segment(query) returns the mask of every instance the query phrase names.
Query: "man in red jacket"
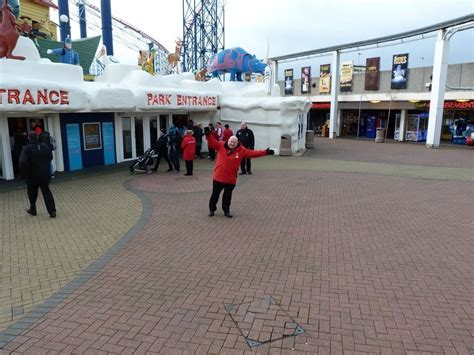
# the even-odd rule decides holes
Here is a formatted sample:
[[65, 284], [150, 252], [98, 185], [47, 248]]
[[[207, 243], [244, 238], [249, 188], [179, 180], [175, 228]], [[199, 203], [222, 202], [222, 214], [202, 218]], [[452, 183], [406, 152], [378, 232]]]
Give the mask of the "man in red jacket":
[[234, 135], [232, 130], [231, 130], [229, 125], [227, 124], [224, 125], [225, 128], [223, 132], [223, 141], [227, 141], [230, 137]]
[[239, 144], [237, 137], [231, 136], [227, 142], [218, 142], [211, 134], [210, 129], [206, 127], [205, 132], [206, 137], [209, 147], [218, 151], [213, 177], [213, 189], [209, 204], [209, 217], [214, 216], [221, 191], [224, 190], [222, 202], [222, 207], [226, 217], [231, 218], [230, 209], [232, 192], [236, 185], [237, 175], [241, 160], [245, 158], [255, 158], [267, 155], [273, 155], [274, 151], [268, 148], [265, 150], [248, 150]]

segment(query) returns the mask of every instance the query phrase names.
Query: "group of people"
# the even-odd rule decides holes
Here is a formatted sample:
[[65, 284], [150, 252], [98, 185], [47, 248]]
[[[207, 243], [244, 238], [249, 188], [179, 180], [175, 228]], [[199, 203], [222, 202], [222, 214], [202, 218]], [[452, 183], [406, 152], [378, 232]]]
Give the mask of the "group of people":
[[187, 126], [178, 128], [172, 124], [169, 129], [163, 128], [161, 130], [160, 136], [153, 146], [157, 154], [157, 158], [154, 166], [152, 170], [157, 171], [162, 158], [168, 163], [168, 172], [180, 172], [180, 166], [179, 155], [181, 150], [185, 161], [186, 171], [185, 176], [193, 176], [193, 161], [195, 157], [201, 157], [201, 150], [203, 133], [202, 132], [202, 125], [194, 126], [191, 120], [189, 121]]
[[[193, 159], [204, 159], [201, 152], [204, 132], [201, 124], [195, 125], [191, 119], [186, 126], [177, 127], [172, 124], [168, 130], [162, 128], [158, 139], [154, 145], [154, 149], [157, 154], [157, 158], [154, 166], [152, 170], [157, 171], [161, 160], [164, 159], [168, 165], [168, 172], [180, 173], [180, 164], [179, 157], [181, 150], [186, 166], [186, 171], [185, 176], [193, 176]], [[211, 123], [206, 128], [217, 142], [227, 142], [234, 134], [228, 123], [223, 126], [221, 122], [217, 122], [215, 126]], [[254, 133], [248, 128], [245, 122], [242, 122], [240, 128], [235, 135], [242, 146], [253, 151], [255, 144]], [[243, 158], [240, 165], [241, 171], [239, 175], [252, 174], [250, 158]], [[214, 162], [216, 155], [216, 149], [208, 145], [208, 154], [207, 158]]]
[[267, 155], [273, 155], [274, 151], [268, 148], [264, 150], [254, 150], [255, 140], [252, 130], [248, 128], [246, 123], [242, 122], [240, 128], [235, 135], [227, 123], [223, 127], [221, 122], [217, 122], [215, 127], [211, 122], [203, 131], [202, 125], [193, 125], [191, 120], [186, 127], [181, 130], [173, 125], [167, 130], [163, 128], [160, 136], [155, 144], [155, 150], [158, 156], [153, 170], [157, 171], [162, 158], [168, 163], [168, 172], [174, 171], [178, 173], [180, 169], [179, 160], [179, 150], [182, 149], [182, 153], [186, 166], [185, 176], [193, 176], [193, 159], [202, 158], [201, 151], [203, 134], [208, 142], [209, 159], [213, 162], [217, 157], [213, 177], [213, 188], [209, 204], [209, 217], [214, 216], [221, 192], [224, 191], [222, 201], [222, 208], [226, 217], [231, 218], [230, 209], [232, 192], [236, 185], [237, 175], [240, 166], [240, 175], [252, 174], [251, 165], [251, 159]]
[[[211, 160], [217, 159], [214, 170], [212, 192], [209, 202], [209, 217], [214, 216], [221, 192], [224, 191], [222, 199], [222, 207], [225, 217], [232, 218], [230, 208], [233, 191], [236, 185], [239, 166], [242, 174], [251, 174], [251, 159], [274, 154], [273, 149], [254, 150], [255, 141], [253, 133], [243, 121], [235, 136], [227, 123], [223, 128], [221, 123], [217, 122], [216, 127], [210, 124], [202, 130], [202, 125], [194, 125], [191, 120], [187, 126], [178, 128], [173, 125], [167, 130], [163, 128], [154, 148], [157, 153], [157, 159], [153, 169], [157, 171], [162, 158], [167, 162], [169, 172], [173, 171], [180, 173], [179, 153], [181, 149], [186, 167], [185, 176], [193, 176], [193, 159], [202, 158], [201, 151], [203, 135], [206, 139]], [[48, 133], [39, 129], [28, 134], [28, 144], [22, 148], [19, 160], [20, 174], [27, 182], [27, 190], [30, 206], [26, 211], [29, 215], [37, 216], [36, 202], [39, 188], [41, 189], [47, 210], [51, 218], [56, 218], [56, 210], [54, 198], [49, 188], [49, 184], [52, 173], [51, 169], [52, 155], [54, 140]]]

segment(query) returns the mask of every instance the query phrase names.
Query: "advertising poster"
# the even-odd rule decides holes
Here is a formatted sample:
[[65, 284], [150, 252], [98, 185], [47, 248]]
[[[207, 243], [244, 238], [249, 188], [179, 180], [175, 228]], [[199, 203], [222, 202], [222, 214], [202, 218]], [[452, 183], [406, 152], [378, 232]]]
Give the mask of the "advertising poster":
[[320, 65], [320, 73], [319, 88], [319, 92], [322, 93], [330, 93], [330, 86], [331, 80], [330, 69], [331, 65], [329, 64], [323, 64], [325, 65]]
[[92, 123], [83, 123], [83, 132], [84, 146], [84, 150], [88, 150], [101, 149], [102, 147], [100, 128], [100, 123], [96, 122]]
[[408, 61], [408, 53], [405, 54], [399, 54], [393, 56], [392, 72], [391, 79], [391, 89], [407, 89]]
[[379, 90], [380, 72], [380, 57], [375, 57], [371, 58], [367, 58], [366, 61], [365, 84], [365, 90]]
[[294, 78], [293, 75], [293, 69], [287, 69], [284, 71], [285, 81], [285, 95], [292, 95], [293, 93]]
[[301, 93], [304, 94], [309, 93], [311, 88], [311, 67], [302, 67], [301, 70]]
[[347, 61], [349, 62], [343, 62], [341, 67], [340, 84], [340, 91], [343, 92], [350, 92], [352, 91], [353, 69], [353, 65], [352, 61]]

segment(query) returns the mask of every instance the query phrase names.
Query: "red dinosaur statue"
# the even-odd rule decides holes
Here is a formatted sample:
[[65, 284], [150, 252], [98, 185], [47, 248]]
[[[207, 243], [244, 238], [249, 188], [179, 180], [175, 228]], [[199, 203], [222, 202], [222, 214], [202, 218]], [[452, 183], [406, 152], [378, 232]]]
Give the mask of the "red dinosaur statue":
[[13, 15], [7, 0], [4, 0], [2, 8], [2, 21], [0, 25], [0, 58], [6, 57], [12, 59], [23, 60], [26, 58], [21, 56], [16, 56], [12, 54], [13, 51], [16, 46], [19, 36], [18, 32], [16, 30], [17, 25], [15, 16]]

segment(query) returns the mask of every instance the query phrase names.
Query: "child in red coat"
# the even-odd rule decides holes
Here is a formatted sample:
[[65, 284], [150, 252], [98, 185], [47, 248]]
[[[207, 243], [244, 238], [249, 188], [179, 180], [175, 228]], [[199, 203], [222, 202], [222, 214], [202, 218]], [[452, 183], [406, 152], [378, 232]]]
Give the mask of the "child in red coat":
[[185, 133], [184, 137], [182, 141], [181, 146], [183, 153], [183, 159], [185, 162], [186, 167], [186, 171], [185, 176], [192, 176], [193, 174], [193, 163], [195, 152], [196, 141], [192, 134], [193, 134], [193, 130], [186, 130]]
[[216, 207], [221, 191], [224, 190], [222, 205], [225, 217], [232, 218], [230, 207], [232, 195], [232, 191], [235, 187], [237, 178], [237, 173], [242, 159], [247, 158], [255, 158], [267, 155], [273, 155], [274, 151], [268, 148], [265, 150], [250, 150], [240, 145], [236, 136], [231, 136], [227, 142], [217, 141], [212, 135], [209, 128], [205, 128], [205, 132], [209, 147], [218, 151], [213, 177], [213, 189], [209, 204], [209, 216], [213, 217], [217, 207]]

